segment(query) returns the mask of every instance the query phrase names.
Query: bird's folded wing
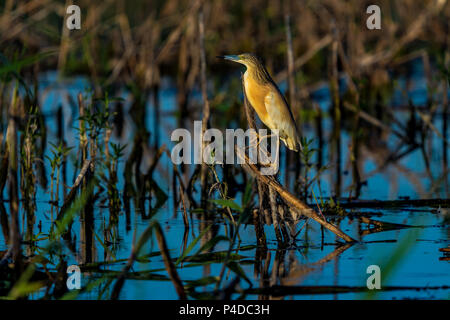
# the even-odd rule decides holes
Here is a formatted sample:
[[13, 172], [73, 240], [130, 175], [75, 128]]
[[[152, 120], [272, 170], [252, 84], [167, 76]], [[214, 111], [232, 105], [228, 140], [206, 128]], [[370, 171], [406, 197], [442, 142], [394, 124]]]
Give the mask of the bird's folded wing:
[[299, 143], [299, 140], [296, 125], [291, 112], [290, 112], [289, 108], [284, 99], [279, 92], [271, 89], [265, 97], [265, 105], [272, 125], [271, 129], [278, 129], [280, 137], [291, 140], [293, 144]]

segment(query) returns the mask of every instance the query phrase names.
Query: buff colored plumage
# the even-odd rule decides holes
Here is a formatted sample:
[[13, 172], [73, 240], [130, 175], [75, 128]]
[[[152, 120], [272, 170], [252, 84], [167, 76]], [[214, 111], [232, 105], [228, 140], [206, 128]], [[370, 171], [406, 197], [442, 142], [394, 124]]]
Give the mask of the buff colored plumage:
[[290, 150], [297, 151], [301, 145], [296, 124], [291, 111], [287, 102], [275, 83], [272, 79], [264, 66], [256, 56], [252, 54], [245, 53], [240, 55], [223, 56], [222, 58], [242, 64], [246, 66], [246, 71], [244, 74], [244, 82], [245, 92], [249, 101], [261, 120], [269, 129], [273, 130], [278, 129], [280, 138]]

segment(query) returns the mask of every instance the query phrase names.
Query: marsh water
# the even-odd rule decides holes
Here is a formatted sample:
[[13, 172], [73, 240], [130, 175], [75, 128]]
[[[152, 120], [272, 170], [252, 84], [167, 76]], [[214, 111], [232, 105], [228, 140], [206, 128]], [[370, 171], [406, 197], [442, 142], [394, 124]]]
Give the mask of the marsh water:
[[[370, 298], [391, 299], [448, 299], [450, 295], [450, 266], [448, 257], [440, 249], [450, 246], [449, 190], [450, 172], [444, 161], [444, 152], [450, 153], [442, 148], [442, 137], [432, 131], [428, 134], [425, 155], [420, 148], [409, 150], [395, 161], [387, 161], [388, 155], [398, 154], [408, 149], [394, 134], [384, 132], [361, 144], [358, 162], [361, 184], [357, 201], [348, 201], [355, 193], [349, 149], [353, 136], [349, 128], [343, 127], [340, 134], [340, 161], [333, 160], [332, 119], [327, 115], [331, 108], [330, 94], [327, 84], [317, 88], [310, 96], [322, 110], [323, 143], [320, 148], [323, 164], [330, 164], [311, 187], [319, 201], [328, 201], [331, 197], [347, 211], [346, 215], [328, 216], [346, 233], [359, 241], [354, 244], [345, 244], [329, 231], [324, 231], [313, 221], [308, 221], [294, 243], [282, 247], [278, 245], [272, 226], [265, 226], [268, 250], [261, 250], [256, 245], [255, 229], [251, 223], [242, 225], [230, 257], [241, 269], [226, 268], [222, 283], [225, 287], [239, 275], [239, 283], [231, 294], [232, 298], [255, 299], [360, 299]], [[112, 288], [110, 280], [121, 273], [131, 253], [134, 237], [138, 237], [154, 219], [160, 222], [171, 256], [174, 261], [194, 242], [190, 254], [197, 252], [206, 240], [195, 241], [206, 227], [211, 226], [203, 237], [229, 236], [230, 222], [219, 214], [206, 217], [200, 210], [188, 209], [189, 229], [185, 226], [182, 204], [174, 193], [172, 162], [165, 152], [159, 161], [153, 174], [153, 179], [165, 195], [155, 209], [156, 197], [147, 199], [144, 207], [154, 209], [151, 215], [142, 213], [132, 200], [129, 216], [121, 209], [110, 242], [104, 237], [110, 214], [108, 207], [100, 197], [94, 204], [94, 235], [88, 259], [81, 235], [82, 223], [76, 217], [71, 228], [75, 246], [74, 250], [66, 249], [68, 266], [73, 264], [82, 266], [82, 287], [94, 283], [93, 288], [78, 295], [78, 299], [109, 298]], [[84, 92], [90, 84], [83, 78], [60, 79], [54, 71], [41, 74], [39, 81], [39, 101], [47, 128], [47, 142], [58, 141], [58, 109], [62, 110], [64, 138], [68, 146], [77, 146], [78, 109], [72, 104], [79, 92]], [[126, 276], [120, 299], [177, 299], [178, 295], [166, 269], [153, 235], [141, 252], [144, 256], [136, 261]], [[202, 120], [200, 107], [183, 119], [179, 119], [176, 87], [171, 79], [163, 79], [159, 92], [159, 112], [155, 113], [154, 99], [146, 101], [145, 126], [150, 134], [147, 138], [149, 147], [166, 145], [169, 152], [176, 142], [169, 141], [171, 132], [182, 125], [191, 129], [194, 120]], [[200, 255], [177, 265], [176, 269], [183, 284], [190, 287], [190, 298], [206, 298], [215, 288], [215, 280], [220, 274], [230, 242], [222, 239]], [[410, 115], [408, 104], [419, 110], [426, 105], [428, 97], [427, 81], [420, 61], [415, 63], [408, 77], [399, 75], [395, 80], [395, 88], [387, 104], [399, 123], [407, 124]], [[136, 129], [131, 106], [131, 92], [124, 88], [119, 93], [123, 110], [123, 128], [120, 136], [114, 132], [111, 140], [127, 146], [124, 157], [119, 161], [117, 190], [121, 193], [124, 188], [123, 170], [136, 134], [143, 134]], [[48, 191], [38, 186], [36, 198], [37, 206], [34, 251], [47, 245], [48, 239], [42, 240], [52, 225], [52, 205]], [[381, 271], [381, 290], [367, 290], [366, 283], [368, 278], [367, 267], [378, 265]], [[76, 155], [74, 151], [67, 157], [66, 182], [69, 187], [78, 173], [73, 164]], [[314, 140], [313, 147], [319, 148], [316, 129], [311, 121], [302, 124], [303, 136]], [[144, 148], [140, 171], [145, 172], [151, 164], [157, 148]], [[282, 151], [279, 181], [283, 183], [294, 168], [287, 169]], [[360, 217], [393, 224], [393, 228], [379, 228], [367, 225]], [[442, 127], [442, 114], [437, 113], [432, 123], [437, 129]], [[0, 234], [0, 251], [7, 250], [4, 235]], [[186, 166], [183, 176], [191, 176], [195, 166]], [[441, 202], [417, 203], [418, 199], [441, 199]], [[45, 288], [29, 296], [35, 299], [43, 297]], [[240, 204], [242, 193], [236, 192], [235, 201]], [[315, 199], [307, 199], [310, 206], [316, 206]], [[45, 160], [46, 171], [51, 172], [50, 164]], [[317, 161], [320, 153], [316, 152], [312, 161]], [[217, 116], [213, 107], [211, 119]], [[60, 203], [65, 196], [61, 190]], [[400, 200], [389, 204], [386, 200]], [[316, 175], [313, 168], [309, 176]], [[337, 187], [337, 174], [341, 175]], [[299, 231], [305, 220], [299, 223]], [[398, 124], [391, 123], [393, 130]], [[50, 156], [50, 147], [45, 153]]]

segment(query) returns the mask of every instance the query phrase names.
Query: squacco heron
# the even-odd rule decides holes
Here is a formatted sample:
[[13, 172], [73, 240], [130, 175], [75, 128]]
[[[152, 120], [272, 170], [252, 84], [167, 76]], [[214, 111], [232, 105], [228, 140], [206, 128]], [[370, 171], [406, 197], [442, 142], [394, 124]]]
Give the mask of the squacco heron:
[[278, 129], [280, 138], [290, 150], [298, 151], [298, 147], [302, 147], [300, 141], [296, 124], [288, 104], [286, 100], [264, 66], [256, 55], [248, 53], [237, 55], [218, 56], [221, 58], [242, 64], [246, 66], [246, 70], [244, 74], [244, 85], [247, 98], [261, 120], [269, 129], [274, 130]]

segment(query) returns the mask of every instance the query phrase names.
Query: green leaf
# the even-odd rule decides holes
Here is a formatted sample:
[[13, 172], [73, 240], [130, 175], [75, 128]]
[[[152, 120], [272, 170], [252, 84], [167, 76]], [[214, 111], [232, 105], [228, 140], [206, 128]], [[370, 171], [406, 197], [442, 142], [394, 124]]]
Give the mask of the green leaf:
[[230, 239], [228, 237], [224, 236], [217, 236], [211, 239], [200, 248], [194, 256], [195, 256], [214, 247], [218, 242], [223, 241], [230, 241]]
[[251, 200], [252, 190], [254, 182], [253, 179], [249, 179], [251, 180], [248, 180], [242, 199], [242, 206], [244, 207], [250, 204]]
[[218, 199], [214, 200], [209, 200], [212, 202], [223, 207], [228, 207], [239, 212], [243, 212], [243, 208], [232, 200], [230, 199]]
[[212, 226], [213, 225], [210, 225], [202, 231], [199, 236], [192, 241], [188, 247], [184, 250], [182, 254], [177, 260], [175, 263], [175, 265], [177, 265], [185, 259], [185, 258], [189, 253], [195, 246], [198, 242], [206, 233]]
[[53, 51], [51, 52], [42, 52], [32, 56], [24, 58], [24, 59], [17, 61], [5, 61], [5, 58], [1, 60], [3, 60], [3, 64], [0, 68], [0, 75], [11, 72], [20, 72], [20, 70], [24, 67], [32, 65], [37, 62], [57, 53], [57, 51]]
[[246, 275], [244, 271], [239, 264], [234, 261], [230, 261], [227, 263], [227, 267], [236, 274], [240, 277], [244, 279], [251, 287], [253, 285]]

